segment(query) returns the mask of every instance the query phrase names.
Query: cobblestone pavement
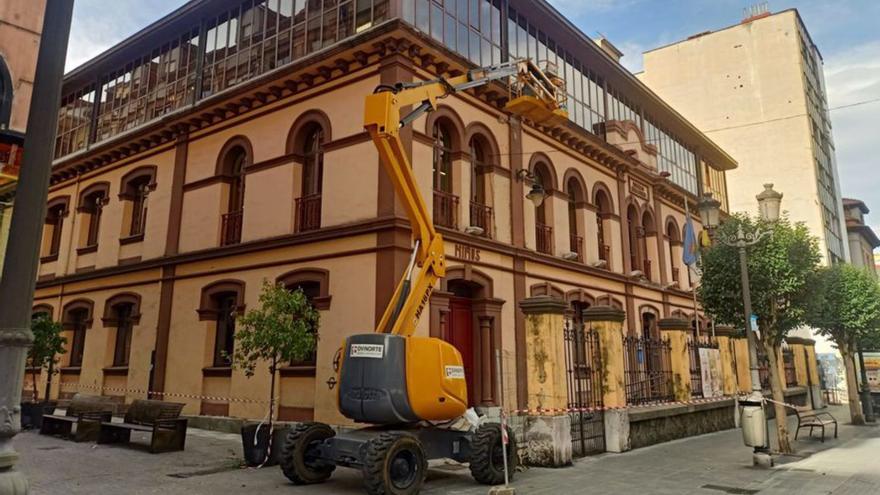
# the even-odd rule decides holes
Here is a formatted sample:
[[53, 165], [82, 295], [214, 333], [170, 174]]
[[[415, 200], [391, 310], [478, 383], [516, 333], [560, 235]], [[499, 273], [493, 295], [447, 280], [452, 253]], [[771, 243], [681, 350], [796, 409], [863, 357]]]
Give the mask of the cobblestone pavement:
[[[841, 424], [840, 439], [821, 444], [817, 439], [802, 439], [794, 443], [800, 457], [787, 458], [775, 469], [752, 468], [750, 450], [742, 446], [739, 430], [733, 430], [680, 440], [621, 454], [608, 454], [577, 460], [573, 467], [561, 469], [531, 469], [517, 474], [514, 485], [518, 494], [747, 494], [880, 494], [880, 427], [855, 427]], [[217, 495], [248, 493], [307, 494], [362, 494], [360, 474], [355, 471], [340, 468], [326, 485], [296, 487], [288, 483], [277, 467], [256, 470], [239, 468], [241, 448], [239, 436], [190, 429], [185, 452], [151, 455], [145, 451], [143, 437], [132, 447], [79, 444], [26, 432], [16, 436], [15, 446], [23, 456], [19, 466], [32, 482], [32, 495], [79, 494], [204, 494]], [[449, 463], [433, 464], [423, 493], [486, 494], [487, 488], [472, 482], [467, 467]], [[832, 412], [841, 420], [848, 417], [845, 408], [833, 408]]]

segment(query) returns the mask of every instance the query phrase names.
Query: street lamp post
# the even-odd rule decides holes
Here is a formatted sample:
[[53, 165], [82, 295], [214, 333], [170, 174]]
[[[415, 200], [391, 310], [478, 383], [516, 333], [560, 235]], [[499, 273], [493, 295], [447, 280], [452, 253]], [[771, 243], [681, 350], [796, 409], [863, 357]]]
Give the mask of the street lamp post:
[[[763, 403], [763, 394], [760, 380], [756, 338], [751, 326], [752, 308], [748, 266], [748, 248], [757, 244], [773, 232], [759, 229], [754, 232], [745, 232], [740, 222], [735, 234], [730, 236], [717, 238], [718, 241], [727, 246], [737, 248], [739, 255], [744, 316], [749, 353], [750, 369], [751, 393], [747, 400], [750, 403]], [[781, 199], [783, 195], [773, 190], [773, 184], [764, 184], [765, 190], [756, 197], [759, 204], [761, 219], [768, 221], [775, 221], [779, 219]], [[711, 230], [719, 225], [719, 213], [720, 203], [708, 193], [701, 200], [699, 205], [702, 223]], [[755, 446], [756, 454], [767, 449]], [[768, 433], [764, 431], [765, 438]]]
[[0, 495], [22, 495], [28, 492], [27, 478], [14, 468], [19, 456], [12, 446], [12, 440], [20, 428], [20, 400], [26, 355], [33, 338], [30, 328], [31, 309], [36, 281], [40, 246], [58, 114], [62, 79], [73, 8], [73, 0], [49, 0], [46, 4], [25, 142], [25, 148], [6, 254], [6, 260], [0, 281], [0, 398]]

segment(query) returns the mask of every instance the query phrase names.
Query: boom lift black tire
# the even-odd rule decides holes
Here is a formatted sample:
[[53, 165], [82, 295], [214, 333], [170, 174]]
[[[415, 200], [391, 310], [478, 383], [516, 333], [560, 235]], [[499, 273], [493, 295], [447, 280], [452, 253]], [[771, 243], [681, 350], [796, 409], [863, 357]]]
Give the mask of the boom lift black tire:
[[424, 482], [427, 472], [427, 459], [421, 444], [416, 437], [406, 434], [385, 432], [370, 440], [366, 447], [366, 451], [363, 461], [363, 473], [364, 487], [369, 495], [413, 495], [418, 494]]
[[[487, 423], [480, 426], [475, 433], [471, 445], [471, 457], [469, 465], [472, 476], [477, 482], [487, 485], [497, 485], [504, 482], [504, 468], [502, 434], [501, 425], [497, 423]], [[507, 461], [509, 477], [512, 481], [516, 465], [516, 446], [515, 439], [509, 426], [508, 429]]]
[[297, 425], [288, 433], [281, 451], [281, 468], [285, 476], [296, 485], [304, 485], [321, 483], [327, 480], [332, 474], [337, 466], [331, 464], [315, 463], [307, 458], [307, 450], [313, 444], [335, 436], [335, 431], [325, 424], [319, 423], [302, 423]]

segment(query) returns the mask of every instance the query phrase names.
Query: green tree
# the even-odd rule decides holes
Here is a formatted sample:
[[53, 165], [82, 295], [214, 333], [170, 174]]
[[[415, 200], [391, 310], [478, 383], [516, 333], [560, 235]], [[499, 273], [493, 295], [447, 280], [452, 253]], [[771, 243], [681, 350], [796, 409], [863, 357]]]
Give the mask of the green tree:
[[[720, 226], [715, 233], [716, 242], [702, 254], [701, 260], [702, 278], [698, 293], [704, 308], [717, 322], [735, 325], [739, 328], [748, 328], [744, 313], [740, 272], [739, 250], [716, 240], [734, 238], [740, 225], [747, 235], [762, 231], [770, 232], [762, 241], [748, 248], [748, 265], [753, 314], [757, 317], [759, 336], [758, 345], [762, 346], [769, 360], [770, 382], [776, 417], [785, 419], [783, 384], [777, 363], [782, 359], [781, 342], [790, 331], [804, 325], [809, 297], [809, 282], [820, 260], [817, 242], [803, 223], [792, 224], [785, 216], [774, 223], [738, 213]], [[792, 450], [785, 421], [776, 421], [779, 450], [789, 454]]]
[[877, 338], [877, 330], [880, 326], [880, 285], [872, 274], [848, 264], [839, 264], [817, 270], [811, 285], [812, 300], [807, 315], [807, 323], [833, 341], [842, 355], [845, 367], [851, 419], [854, 424], [864, 424], [864, 417], [860, 408], [857, 379], [853, 359], [860, 342], [871, 345]]
[[310, 356], [315, 348], [320, 316], [301, 289], [290, 291], [280, 284], [276, 285], [264, 280], [262, 291], [259, 297], [260, 307], [249, 311], [236, 321], [238, 328], [235, 335], [236, 345], [231, 359], [234, 366], [243, 369], [248, 377], [254, 376], [258, 364], [267, 364], [271, 379], [269, 398], [269, 422], [271, 426], [274, 407], [275, 385], [276, 374], [279, 367], [296, 360], [302, 360]]
[[53, 321], [47, 314], [40, 314], [32, 319], [31, 328], [34, 338], [33, 342], [28, 351], [27, 358], [30, 368], [32, 379], [33, 402], [39, 402], [37, 386], [37, 380], [43, 368], [47, 369], [48, 375], [47, 379], [45, 399], [48, 400], [49, 396], [52, 376], [59, 361], [61, 355], [65, 353], [66, 339], [61, 336], [62, 327], [60, 323]]

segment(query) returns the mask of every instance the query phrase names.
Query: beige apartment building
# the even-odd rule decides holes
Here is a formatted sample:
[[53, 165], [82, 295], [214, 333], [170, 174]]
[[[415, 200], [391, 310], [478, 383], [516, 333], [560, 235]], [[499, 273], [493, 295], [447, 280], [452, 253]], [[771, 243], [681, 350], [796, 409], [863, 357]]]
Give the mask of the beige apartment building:
[[0, 271], [2, 269], [12, 214], [15, 186], [19, 173], [23, 151], [23, 144], [32, 92], [45, 6], [45, 0], [4, 0], [0, 5]]
[[727, 175], [730, 210], [754, 213], [756, 209], [755, 195], [761, 191], [764, 183], [774, 183], [776, 189], [784, 194], [784, 208], [794, 221], [803, 221], [819, 239], [821, 252], [826, 263], [849, 260], [848, 244], [824, 80], [822, 57], [796, 9], [775, 13], [763, 12], [730, 27], [697, 34], [685, 40], [648, 51], [644, 55], [644, 71], [639, 78], [734, 157], [740, 166]]
[[875, 262], [874, 250], [880, 246], [880, 239], [869, 225], [865, 221], [865, 216], [871, 212], [863, 201], [856, 199], [844, 198], [843, 201], [851, 262], [855, 266], [868, 270], [876, 276], [878, 271]]
[[[725, 174], [737, 166], [734, 160], [621, 66], [609, 46], [598, 46], [542, 0], [469, 0], [454, 8], [420, 0], [322, 1], [264, 0], [194, 0], [65, 76], [34, 310], [61, 321], [68, 343], [53, 390], [63, 399], [79, 392], [110, 394], [122, 403], [152, 395], [185, 402], [185, 414], [262, 418], [269, 376], [248, 377], [224, 357], [233, 350], [237, 315], [257, 306], [263, 280], [302, 288], [322, 315], [317, 351], [311, 358], [285, 366], [278, 374], [279, 418], [344, 423], [336, 409], [335, 356], [345, 336], [373, 330], [410, 258], [411, 237], [407, 219], [362, 122], [364, 99], [380, 85], [452, 76], [519, 56], [552, 62], [566, 82], [570, 126], [552, 132], [504, 113], [509, 90], [502, 83], [446, 98], [438, 110], [419, 119], [403, 132], [403, 140], [436, 226], [446, 240], [447, 276], [433, 293], [417, 333], [450, 340], [463, 354], [472, 405], [502, 405], [492, 358], [501, 350], [506, 406], [523, 408], [531, 392], [524, 300], [542, 296], [563, 305], [575, 320], [589, 306], [611, 306], [625, 312], [625, 335], [659, 340], [662, 318], [694, 319], [693, 282], [682, 262], [682, 231], [687, 221], [685, 200], [696, 224], [697, 197], [712, 190], [727, 210]], [[537, 181], [548, 194], [538, 207], [525, 197]]]

